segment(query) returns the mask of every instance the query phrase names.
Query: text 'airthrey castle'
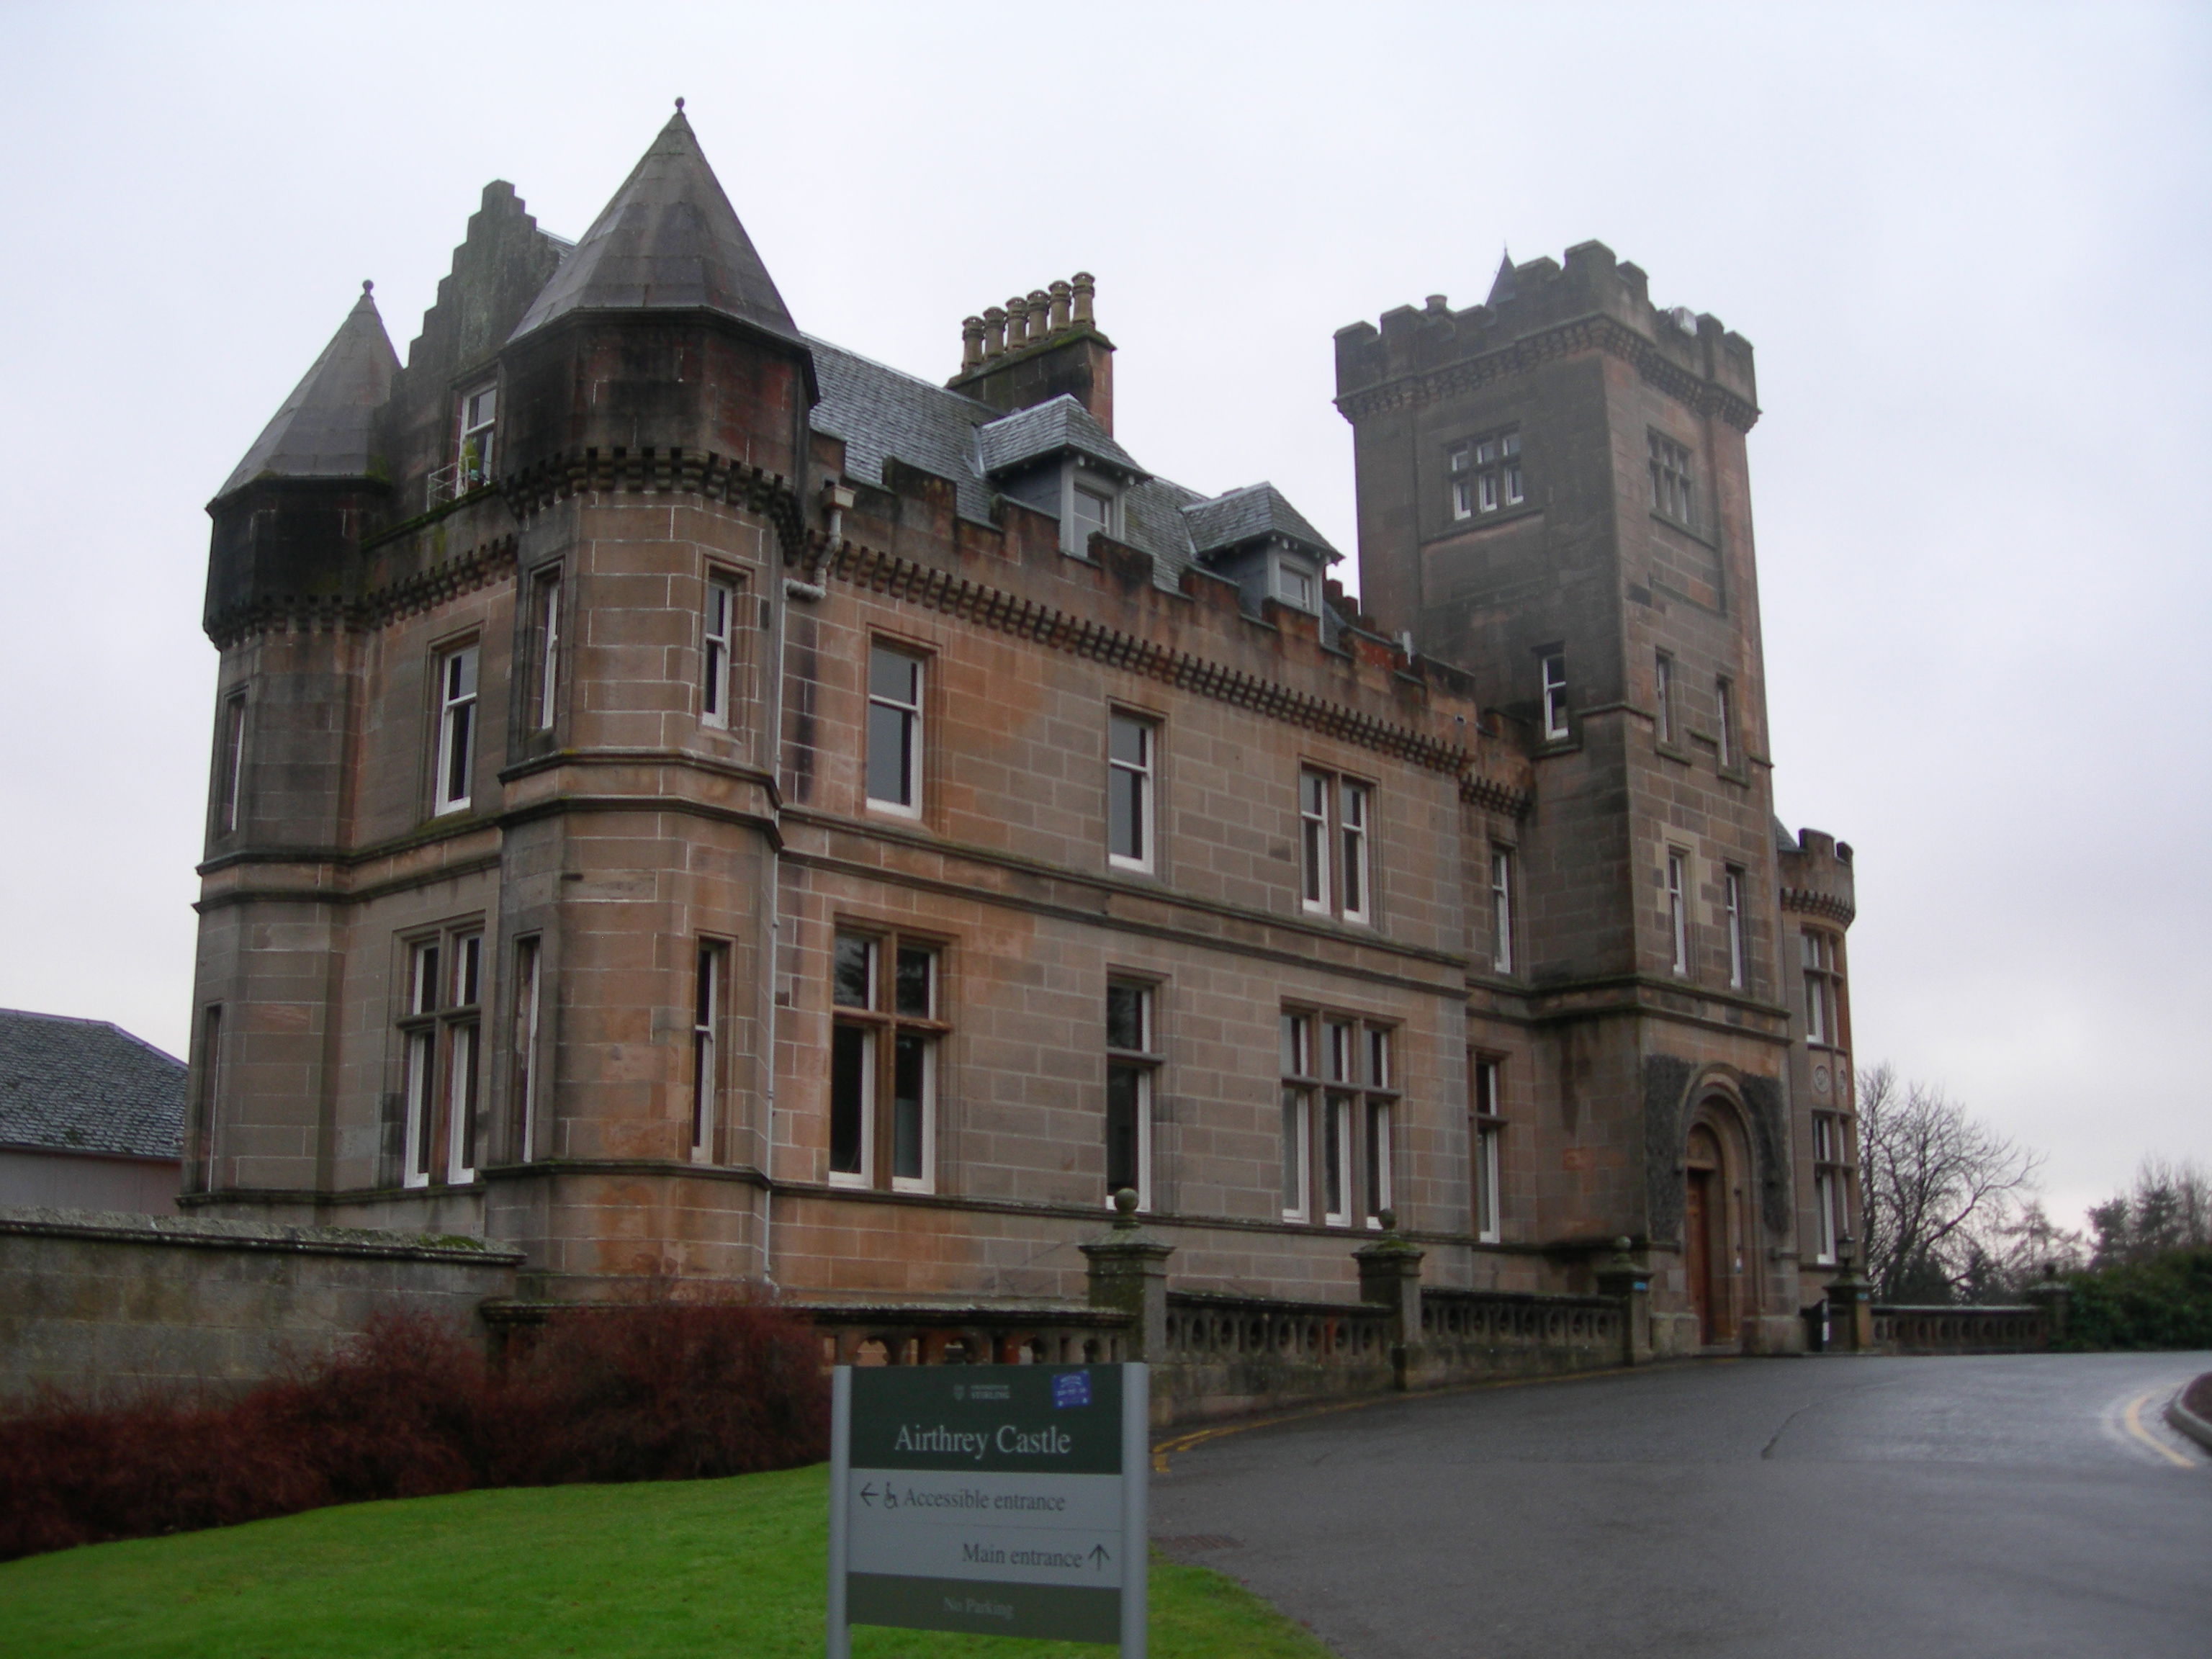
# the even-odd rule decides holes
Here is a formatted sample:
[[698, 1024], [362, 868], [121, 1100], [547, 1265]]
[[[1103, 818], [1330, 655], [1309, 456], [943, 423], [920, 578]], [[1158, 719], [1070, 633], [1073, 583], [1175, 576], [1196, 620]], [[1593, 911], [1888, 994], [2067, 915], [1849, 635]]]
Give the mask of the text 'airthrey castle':
[[1328, 576], [1340, 554], [1269, 483], [1207, 497], [1151, 474], [1114, 436], [1110, 345], [1083, 275], [967, 320], [958, 373], [940, 387], [799, 331], [679, 112], [579, 244], [544, 234], [505, 183], [490, 186], [403, 367], [367, 294], [216, 500], [205, 626], [223, 654], [199, 942], [189, 1202], [207, 1213], [477, 1236], [525, 1251], [529, 1297], [589, 1300], [649, 1280], [764, 1279], [813, 1304], [1074, 1304], [1112, 1192], [1132, 1188], [1182, 1290], [1340, 1299], [1388, 1211], [1438, 1288], [1580, 1292], [1622, 1236], [1650, 1271], [1654, 1346], [1799, 1346], [1850, 1224], [1847, 848], [1775, 820], [1744, 436], [1757, 416], [1751, 347], [1711, 317], [1655, 309], [1642, 272], [1595, 243], [1499, 271], [1486, 305], [1400, 309], [1337, 334], [1339, 404], [1356, 434], [1361, 599]]

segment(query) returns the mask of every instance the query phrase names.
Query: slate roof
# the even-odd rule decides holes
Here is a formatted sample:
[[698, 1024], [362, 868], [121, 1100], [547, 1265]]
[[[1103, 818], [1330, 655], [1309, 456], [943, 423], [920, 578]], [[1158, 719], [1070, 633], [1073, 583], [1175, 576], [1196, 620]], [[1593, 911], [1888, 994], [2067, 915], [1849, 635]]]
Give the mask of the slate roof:
[[1342, 557], [1270, 483], [1261, 482], [1185, 507], [1193, 550], [1200, 556], [1273, 535], [1280, 536], [1323, 555], [1332, 563]]
[[811, 414], [814, 429], [845, 441], [847, 475], [882, 487], [884, 462], [892, 458], [953, 483], [959, 515], [980, 523], [990, 522], [994, 471], [1072, 448], [1122, 471], [1136, 479], [1122, 491], [1123, 541], [1153, 556], [1158, 582], [1171, 588], [1198, 556], [1273, 533], [1300, 542], [1333, 562], [1341, 556], [1271, 483], [1252, 485], [1217, 498], [1146, 473], [1074, 399], [1066, 397], [1012, 414], [809, 336], [822, 394]]
[[1067, 393], [1000, 417], [977, 430], [981, 471], [993, 477], [1028, 463], [1071, 452], [1102, 463], [1133, 481], [1149, 477], [1077, 399]]
[[187, 1069], [185, 1064], [107, 1022], [0, 1009], [0, 1145], [151, 1158], [180, 1158]]
[[797, 343], [801, 337], [780, 294], [707, 160], [680, 106], [644, 156], [522, 317], [510, 338], [518, 338], [573, 311], [599, 309], [701, 308], [720, 313]]
[[959, 515], [977, 522], [989, 522], [992, 488], [977, 466], [976, 428], [1000, 418], [1000, 411], [989, 405], [810, 337], [820, 395], [811, 414], [812, 428], [845, 441], [847, 476], [881, 487], [884, 460], [893, 458], [926, 472], [953, 480]]
[[388, 398], [399, 364], [366, 283], [362, 296], [341, 326], [218, 492], [218, 499], [259, 477], [356, 478], [370, 475], [374, 467], [374, 416]]

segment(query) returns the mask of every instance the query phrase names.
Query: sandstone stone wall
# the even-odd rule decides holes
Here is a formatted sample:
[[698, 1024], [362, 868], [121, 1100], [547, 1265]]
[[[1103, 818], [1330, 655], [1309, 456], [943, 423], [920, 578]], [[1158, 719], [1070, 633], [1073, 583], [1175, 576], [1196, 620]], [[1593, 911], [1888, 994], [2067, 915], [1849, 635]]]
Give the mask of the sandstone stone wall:
[[376, 1312], [399, 1310], [451, 1317], [480, 1331], [479, 1304], [513, 1291], [518, 1253], [364, 1231], [32, 1207], [0, 1208], [0, 1406], [18, 1400], [44, 1383], [81, 1401], [110, 1403], [149, 1389], [247, 1386], [268, 1375], [289, 1353], [315, 1354], [359, 1332]]

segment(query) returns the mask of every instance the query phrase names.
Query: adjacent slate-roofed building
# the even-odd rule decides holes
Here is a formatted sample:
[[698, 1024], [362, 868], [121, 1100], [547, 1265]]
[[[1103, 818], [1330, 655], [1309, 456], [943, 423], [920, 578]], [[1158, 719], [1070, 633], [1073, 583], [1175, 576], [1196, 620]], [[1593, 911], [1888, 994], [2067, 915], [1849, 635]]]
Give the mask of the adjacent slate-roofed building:
[[1114, 419], [1111, 344], [1085, 272], [962, 319], [958, 368], [939, 386], [800, 330], [680, 111], [578, 244], [542, 232], [506, 183], [490, 185], [401, 369], [367, 301], [216, 501], [205, 626], [222, 655], [202, 896], [186, 1203], [207, 1212], [481, 1236], [526, 1254], [526, 1296], [586, 1300], [674, 1279], [761, 1279], [818, 1306], [1066, 1310], [1085, 1294], [1082, 1243], [1126, 1189], [1183, 1290], [1336, 1303], [1358, 1294], [1353, 1249], [1395, 1224], [1437, 1290], [1574, 1292], [1648, 1274], [1662, 1352], [1800, 1346], [1855, 1224], [1845, 933], [1855, 907], [1848, 846], [1776, 831], [1744, 438], [1758, 415], [1750, 344], [1712, 319], [1653, 305], [1644, 274], [1595, 242], [1500, 270], [1484, 305], [1402, 307], [1337, 333], [1338, 405], [1353, 431], [1360, 596], [1329, 578], [1342, 555], [1273, 483], [1207, 495], [1156, 476]]
[[180, 1183], [186, 1065], [107, 1022], [0, 1009], [0, 1203], [172, 1212]]

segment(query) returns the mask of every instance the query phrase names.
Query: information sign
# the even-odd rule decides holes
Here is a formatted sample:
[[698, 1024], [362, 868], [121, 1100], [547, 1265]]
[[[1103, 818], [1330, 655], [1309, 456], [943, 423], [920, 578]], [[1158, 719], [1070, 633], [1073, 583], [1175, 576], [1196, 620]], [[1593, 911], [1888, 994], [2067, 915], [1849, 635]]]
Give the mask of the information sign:
[[1148, 1368], [1120, 1365], [837, 1367], [833, 1376], [829, 1659], [846, 1659], [851, 1623], [1118, 1644], [1125, 1659], [1143, 1659], [1145, 1650]]

